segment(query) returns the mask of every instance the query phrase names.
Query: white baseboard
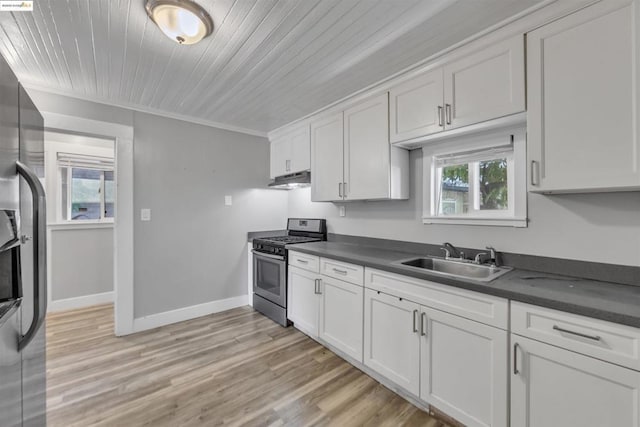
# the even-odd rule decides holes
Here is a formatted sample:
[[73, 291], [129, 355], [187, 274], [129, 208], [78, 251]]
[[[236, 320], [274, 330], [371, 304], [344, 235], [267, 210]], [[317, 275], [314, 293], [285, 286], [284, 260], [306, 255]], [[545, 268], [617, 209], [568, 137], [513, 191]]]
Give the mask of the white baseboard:
[[222, 300], [219, 300], [169, 311], [134, 319], [133, 325], [134, 333], [155, 328], [162, 326], [196, 318], [223, 311], [247, 305], [249, 301], [248, 295], [241, 295], [243, 296], [234, 297]]
[[81, 308], [101, 304], [113, 303], [114, 299], [114, 292], [106, 292], [102, 293], [89, 295], [65, 299], [51, 301], [48, 305], [47, 312], [55, 312]]

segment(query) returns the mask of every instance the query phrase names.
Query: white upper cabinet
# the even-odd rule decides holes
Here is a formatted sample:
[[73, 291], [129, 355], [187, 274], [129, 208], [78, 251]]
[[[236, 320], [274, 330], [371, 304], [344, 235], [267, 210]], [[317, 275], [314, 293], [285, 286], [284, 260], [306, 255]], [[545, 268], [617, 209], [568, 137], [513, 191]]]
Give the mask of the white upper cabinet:
[[270, 144], [270, 176], [272, 179], [278, 176], [286, 175], [290, 160], [289, 160], [291, 148], [290, 141], [284, 137], [280, 139], [274, 139]]
[[445, 130], [453, 129], [494, 119], [525, 111], [525, 58], [523, 37], [521, 35], [499, 42], [477, 52], [464, 56], [441, 67], [430, 70], [390, 89], [390, 142], [395, 143], [420, 138]]
[[270, 146], [270, 177], [272, 178], [297, 172], [305, 171], [310, 169], [310, 128], [308, 124], [297, 125], [287, 130], [272, 140]]
[[389, 143], [388, 102], [388, 93], [361, 103], [344, 111], [344, 151], [345, 155], [344, 172], [344, 195], [347, 200], [363, 200], [395, 198], [400, 195], [391, 194], [391, 152], [392, 148]]
[[637, 87], [640, 82], [637, 71], [640, 64], [637, 30], [640, 26], [638, 1], [603, 1], [528, 33], [528, 153], [531, 191], [548, 192], [581, 192], [640, 189], [640, 140], [637, 127], [639, 121], [638, 102], [640, 98]]
[[524, 40], [520, 35], [491, 46], [477, 53], [469, 55], [449, 64], [444, 67], [444, 93], [445, 127], [451, 129], [469, 125], [525, 111], [525, 63]]
[[390, 90], [390, 141], [394, 143], [438, 132], [444, 130], [443, 101], [443, 70], [438, 68], [399, 85]]
[[405, 199], [409, 197], [408, 177], [409, 165], [409, 151], [389, 145], [388, 104], [388, 93], [358, 103], [342, 112], [320, 118], [311, 122], [311, 146], [312, 180], [311, 197], [312, 201], [336, 201], [394, 199]]
[[311, 125], [311, 201], [328, 201], [339, 200], [343, 198], [343, 166], [344, 162], [343, 141], [343, 112], [339, 113], [313, 121]]
[[310, 127], [308, 123], [292, 131], [290, 138], [292, 148], [291, 151], [291, 159], [290, 173], [302, 171], [310, 169]]

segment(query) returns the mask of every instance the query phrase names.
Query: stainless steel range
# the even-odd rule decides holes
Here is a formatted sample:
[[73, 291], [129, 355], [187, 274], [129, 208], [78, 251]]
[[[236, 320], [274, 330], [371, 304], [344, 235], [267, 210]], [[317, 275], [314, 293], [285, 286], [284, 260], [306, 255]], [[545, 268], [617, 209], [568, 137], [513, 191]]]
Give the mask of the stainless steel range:
[[253, 239], [253, 307], [257, 310], [283, 326], [288, 326], [287, 313], [287, 252], [286, 245], [327, 240], [326, 219], [311, 219], [289, 218], [287, 225], [287, 235]]

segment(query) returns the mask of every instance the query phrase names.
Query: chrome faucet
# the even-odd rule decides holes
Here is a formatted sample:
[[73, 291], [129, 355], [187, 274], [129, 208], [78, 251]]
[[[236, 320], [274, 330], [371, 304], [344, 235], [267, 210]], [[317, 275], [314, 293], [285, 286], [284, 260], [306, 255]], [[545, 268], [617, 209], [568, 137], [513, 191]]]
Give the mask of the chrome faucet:
[[498, 266], [497, 262], [497, 258], [496, 251], [492, 246], [487, 246], [486, 249], [490, 251], [490, 258], [491, 266], [496, 267]]
[[482, 258], [487, 255], [489, 254], [485, 252], [481, 252], [476, 254], [473, 262], [476, 264], [482, 264], [483, 262]]
[[460, 259], [460, 260], [464, 259], [464, 252], [459, 250], [449, 242], [445, 242], [442, 247], [441, 250], [445, 251], [445, 259], [456, 258]]

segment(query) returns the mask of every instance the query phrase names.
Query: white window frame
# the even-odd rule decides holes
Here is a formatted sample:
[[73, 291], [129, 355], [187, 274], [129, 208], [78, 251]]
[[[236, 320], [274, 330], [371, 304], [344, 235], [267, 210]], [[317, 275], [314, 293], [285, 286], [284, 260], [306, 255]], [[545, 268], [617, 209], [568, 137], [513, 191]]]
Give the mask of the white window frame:
[[[104, 173], [108, 171], [114, 173], [114, 185], [115, 183], [115, 170], [113, 158], [106, 157], [95, 155], [77, 154], [73, 154], [58, 152], [57, 157], [62, 156], [66, 156], [67, 160], [61, 161], [58, 157], [57, 162], [57, 168], [58, 212], [57, 212], [59, 223], [68, 224], [113, 224], [115, 217], [105, 217], [105, 184]], [[72, 168], [81, 169], [92, 169], [100, 171], [100, 219], [72, 219], [68, 217], [72, 207]], [[62, 172], [64, 168], [67, 172], [66, 206], [63, 206], [62, 199]], [[108, 165], [101, 165], [101, 162]]]
[[[468, 136], [453, 140], [452, 139], [423, 147], [423, 224], [433, 224], [487, 225], [494, 226], [527, 227], [526, 151], [526, 131], [523, 126], [494, 131], [480, 135]], [[461, 215], [443, 215], [438, 212], [439, 205], [438, 199], [441, 188], [441, 176], [438, 159], [448, 156], [463, 156], [467, 153], [480, 153], [487, 149], [487, 156], [481, 160], [489, 160], [501, 158], [507, 158], [508, 168], [508, 210], [479, 210], [480, 196], [472, 184], [469, 189], [469, 213]], [[476, 183], [479, 172], [479, 162], [475, 162], [469, 171], [469, 183]], [[504, 151], [507, 146], [513, 147], [512, 151]], [[492, 154], [492, 149], [504, 152]], [[459, 164], [469, 163], [463, 161]]]

